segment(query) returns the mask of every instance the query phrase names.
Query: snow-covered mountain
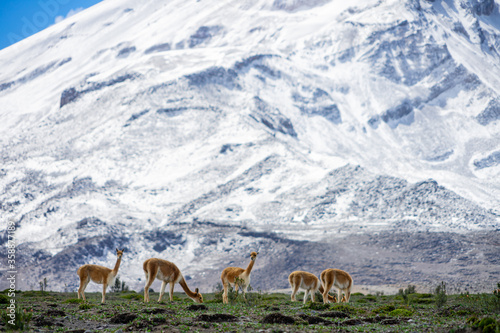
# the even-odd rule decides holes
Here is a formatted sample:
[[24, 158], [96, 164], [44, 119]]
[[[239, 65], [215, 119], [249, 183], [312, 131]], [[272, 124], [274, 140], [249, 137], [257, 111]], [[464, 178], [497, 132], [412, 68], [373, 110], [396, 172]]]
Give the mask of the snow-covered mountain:
[[[500, 19], [499, 5], [492, 0], [392, 1], [352, 0], [171, 0], [106, 0], [0, 52], [0, 118], [1, 168], [0, 172], [2, 220], [17, 223], [19, 288], [35, 287], [46, 276], [54, 290], [77, 288], [76, 268], [83, 263], [114, 264], [114, 247], [126, 248], [119, 277], [138, 291], [144, 283], [141, 261], [153, 256], [175, 261], [191, 282], [209, 291], [226, 265], [246, 266], [250, 251], [260, 250], [252, 281], [254, 287], [268, 289], [288, 287], [286, 276], [296, 268], [317, 272], [332, 266], [350, 271], [358, 284], [404, 283], [431, 284], [444, 280], [466, 288], [489, 288], [498, 282], [500, 209]], [[481, 278], [476, 283], [463, 279], [471, 271]], [[4, 226], [0, 240], [7, 242]], [[265, 274], [274, 270], [278, 279]]]

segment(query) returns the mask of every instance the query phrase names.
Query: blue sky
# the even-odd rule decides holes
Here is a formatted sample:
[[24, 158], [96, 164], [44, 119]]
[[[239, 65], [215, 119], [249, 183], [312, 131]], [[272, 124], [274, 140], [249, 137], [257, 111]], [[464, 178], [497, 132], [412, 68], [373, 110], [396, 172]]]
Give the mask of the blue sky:
[[91, 6], [103, 0], [0, 0], [0, 50], [19, 41], [50, 26], [66, 17]]

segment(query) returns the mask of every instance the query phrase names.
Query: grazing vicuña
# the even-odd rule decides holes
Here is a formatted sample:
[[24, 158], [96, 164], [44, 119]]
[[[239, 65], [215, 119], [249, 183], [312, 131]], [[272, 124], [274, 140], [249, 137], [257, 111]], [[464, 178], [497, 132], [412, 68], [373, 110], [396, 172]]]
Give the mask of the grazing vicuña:
[[[299, 288], [303, 289], [305, 290], [303, 302], [305, 304], [307, 299], [308, 293], [310, 293], [311, 301], [315, 303], [315, 294], [318, 290], [322, 295], [324, 292], [323, 287], [320, 282], [318, 278], [313, 274], [308, 272], [302, 271], [293, 271], [289, 276], [289, 281], [292, 291], [291, 300], [296, 302], [295, 296]], [[336, 302], [336, 299], [332, 295], [326, 294], [330, 302]]]
[[186, 282], [179, 269], [175, 264], [166, 260], [155, 258], [149, 258], [143, 264], [143, 268], [146, 278], [146, 284], [144, 288], [144, 302], [149, 302], [149, 289], [156, 278], [162, 281], [161, 289], [158, 301], [160, 303], [165, 290], [166, 284], [169, 283], [170, 287], [169, 291], [170, 301], [173, 301], [173, 293], [175, 284], [179, 283], [185, 292], [187, 296], [197, 303], [203, 303], [203, 298], [197, 287], [194, 293], [187, 286]]
[[320, 278], [324, 289], [323, 292], [323, 299], [324, 303], [328, 303], [330, 301], [325, 297], [333, 286], [334, 286], [338, 289], [337, 292], [338, 293], [337, 300], [341, 300], [344, 301], [344, 298], [341, 298], [341, 292], [345, 293], [345, 302], [349, 302], [352, 287], [353, 283], [352, 277], [346, 272], [342, 270], [338, 269], [325, 269], [321, 274]]

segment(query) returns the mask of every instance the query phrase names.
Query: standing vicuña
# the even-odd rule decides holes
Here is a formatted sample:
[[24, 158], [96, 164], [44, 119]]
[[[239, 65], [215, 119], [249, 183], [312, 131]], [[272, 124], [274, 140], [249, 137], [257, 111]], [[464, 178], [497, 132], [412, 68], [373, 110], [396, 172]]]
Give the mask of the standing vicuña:
[[149, 302], [149, 289], [156, 278], [162, 281], [161, 289], [158, 302], [160, 302], [164, 294], [166, 284], [169, 283], [170, 287], [169, 291], [170, 301], [173, 301], [173, 293], [175, 284], [179, 283], [185, 292], [187, 296], [197, 303], [203, 303], [203, 298], [197, 287], [193, 293], [187, 285], [186, 282], [179, 269], [175, 264], [166, 260], [154, 258], [149, 258], [143, 264], [143, 268], [146, 278], [146, 284], [144, 290], [144, 302]]
[[236, 292], [240, 286], [243, 291], [243, 295], [244, 299], [250, 282], [250, 275], [257, 256], [259, 252], [251, 252], [250, 257], [251, 260], [247, 268], [245, 269], [237, 267], [228, 267], [224, 269], [221, 275], [221, 278], [224, 290], [223, 295], [223, 303], [228, 303], [228, 289], [230, 285], [234, 287]]
[[[293, 271], [289, 276], [289, 281], [292, 291], [291, 300], [296, 302], [295, 296], [299, 288], [305, 289], [303, 303], [305, 304], [307, 299], [308, 293], [310, 293], [311, 301], [315, 303], [315, 294], [317, 290], [322, 294], [324, 294], [324, 290], [318, 278], [313, 274], [308, 272], [302, 271]], [[328, 300], [331, 302], [336, 302], [335, 298], [327, 293]]]
[[328, 303], [330, 301], [325, 297], [333, 286], [334, 286], [338, 289], [337, 292], [338, 293], [337, 300], [344, 300], [341, 296], [341, 292], [345, 293], [345, 302], [349, 302], [349, 300], [353, 283], [352, 277], [346, 272], [342, 270], [338, 269], [325, 269], [321, 274], [321, 281], [324, 288], [323, 295], [323, 299], [324, 303]]
[[103, 284], [102, 299], [102, 303], [106, 302], [105, 301], [105, 297], [106, 291], [108, 285], [112, 285], [116, 276], [118, 272], [121, 261], [121, 259], [124, 249], [120, 251], [121, 250], [116, 249], [117, 259], [114, 269], [112, 270], [108, 268], [98, 265], [87, 264], [80, 267], [77, 272], [80, 278], [80, 285], [78, 291], [78, 297], [80, 300], [80, 296], [85, 300], [86, 300], [84, 292], [90, 280], [98, 284]]

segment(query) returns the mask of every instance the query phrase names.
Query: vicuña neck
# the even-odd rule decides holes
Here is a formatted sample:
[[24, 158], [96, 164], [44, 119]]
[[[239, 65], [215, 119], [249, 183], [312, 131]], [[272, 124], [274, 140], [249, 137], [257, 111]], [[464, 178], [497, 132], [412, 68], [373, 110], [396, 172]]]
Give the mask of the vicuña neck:
[[245, 271], [248, 274], [246, 275], [250, 274], [253, 267], [255, 261], [253, 260], [251, 260]]
[[188, 297], [193, 298], [196, 296], [196, 293], [191, 291], [187, 285], [183, 276], [179, 282], [179, 283]]
[[121, 257], [119, 257], [116, 262], [115, 266], [112, 272], [116, 275], [119, 269], [121, 261]]

